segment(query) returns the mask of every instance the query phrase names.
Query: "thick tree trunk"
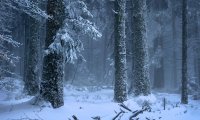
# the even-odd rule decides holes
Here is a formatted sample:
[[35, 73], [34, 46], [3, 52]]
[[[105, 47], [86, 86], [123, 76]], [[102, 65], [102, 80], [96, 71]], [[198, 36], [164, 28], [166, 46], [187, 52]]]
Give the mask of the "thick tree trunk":
[[186, 104], [188, 103], [188, 87], [187, 89], [188, 79], [187, 64], [187, 0], [182, 0], [182, 88], [181, 103]]
[[[63, 82], [64, 58], [62, 53], [59, 53], [55, 51], [56, 52], [52, 52], [44, 56], [43, 70], [42, 74], [41, 89], [41, 94], [42, 96], [45, 100], [50, 102], [55, 109], [64, 105], [63, 94]], [[48, 49], [49, 45], [54, 42], [54, 38], [56, 34], [59, 29], [63, 24], [63, 23], [65, 16], [64, 1], [62, 0], [48, 0], [47, 5], [47, 13], [53, 17], [52, 19], [48, 19], [47, 23], [47, 27], [45, 45], [45, 49]]]
[[125, 35], [125, 12], [126, 0], [118, 0], [116, 1], [115, 2], [115, 12], [116, 10], [115, 19], [115, 77], [114, 94], [114, 100], [117, 102], [122, 102], [126, 100], [127, 99], [126, 84], [127, 78], [126, 61], [126, 52]]
[[134, 7], [133, 10], [133, 20], [134, 24], [133, 31], [134, 36], [133, 39], [134, 48], [133, 50], [134, 66], [133, 71], [134, 77], [134, 81], [132, 81], [134, 86], [132, 90], [132, 94], [133, 93], [136, 95], [146, 95], [150, 94], [150, 81], [149, 74], [148, 55], [146, 33], [145, 15], [146, 7], [146, 0], [133, 0]]

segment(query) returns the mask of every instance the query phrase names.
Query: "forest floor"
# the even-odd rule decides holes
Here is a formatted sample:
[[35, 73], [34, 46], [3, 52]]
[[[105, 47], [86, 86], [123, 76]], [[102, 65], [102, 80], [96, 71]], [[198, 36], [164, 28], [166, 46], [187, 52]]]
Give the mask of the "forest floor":
[[[138, 119], [139, 120], [200, 120], [200, 101], [195, 101], [190, 99], [188, 105], [184, 105], [180, 104], [180, 95], [176, 94], [159, 93], [155, 93], [147, 97], [133, 97], [135, 98], [130, 97], [124, 104], [129, 110], [125, 108], [120, 106], [120, 104], [113, 102], [113, 90], [106, 88], [101, 88], [92, 87], [82, 88], [70, 86], [69, 85], [65, 87], [65, 97], [64, 95], [65, 104], [62, 108], [54, 109], [47, 105], [42, 107], [38, 106], [31, 105], [30, 102], [31, 97], [12, 97], [13, 99], [8, 100], [8, 95], [1, 91], [0, 92], [0, 120], [76, 120], [72, 116], [76, 116], [80, 120], [112, 120], [121, 111], [123, 111], [117, 118], [116, 120], [129, 120], [130, 116], [138, 112], [137, 110], [142, 110], [142, 105], [144, 105], [144, 101], [148, 101], [148, 102], [152, 110], [145, 111], [136, 116], [134, 120]], [[164, 97], [166, 100], [166, 106], [165, 111], [163, 105]], [[100, 119], [97, 118], [100, 117]]]

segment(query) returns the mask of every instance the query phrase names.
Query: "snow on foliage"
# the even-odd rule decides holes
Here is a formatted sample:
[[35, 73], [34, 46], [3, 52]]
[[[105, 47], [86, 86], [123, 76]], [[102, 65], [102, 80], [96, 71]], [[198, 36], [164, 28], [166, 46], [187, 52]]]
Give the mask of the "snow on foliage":
[[15, 61], [16, 63], [19, 59], [20, 58], [15, 56], [9, 51], [8, 46], [10, 46], [19, 47], [20, 45], [21, 44], [12, 39], [12, 29], [13, 17], [13, 13], [12, 9], [5, 5], [10, 1], [8, 1], [4, 0], [0, 2], [0, 35], [0, 76], [3, 77], [5, 73], [6, 74], [14, 74], [8, 70], [8, 66], [15, 66]]
[[97, 29], [94, 23], [93, 23], [87, 19], [93, 17], [91, 13], [89, 12], [85, 3], [81, 1], [77, 0], [73, 1], [74, 2], [65, 1], [66, 7], [65, 11], [66, 15], [66, 18], [63, 25], [58, 31], [54, 39], [54, 41], [45, 52], [46, 53], [56, 52], [63, 53], [63, 54], [65, 57], [65, 61], [73, 63], [74, 60], [78, 58], [79, 55], [80, 57], [80, 51], [83, 50], [83, 44], [82, 44], [80, 36], [83, 35], [89, 35], [91, 38], [96, 39], [102, 36], [100, 32]]
[[[14, 11], [12, 10], [22, 11], [22, 12], [27, 14], [35, 19], [39, 20], [40, 21], [45, 20], [48, 18], [50, 18], [50, 16], [46, 14], [46, 12], [39, 8], [38, 4], [35, 4], [37, 3], [30, 0], [1, 0], [0, 5], [0, 45], [0, 57], [1, 61], [0, 66], [0, 75], [2, 75], [2, 73], [10, 73], [8, 74], [12, 73], [4, 68], [7, 66], [11, 66], [10, 65], [14, 66], [14, 63], [19, 60], [19, 57], [15, 57], [9, 50], [9, 49], [6, 47], [10, 45], [15, 47], [19, 47], [21, 45], [13, 39], [12, 34], [12, 26], [14, 19]], [[2, 64], [4, 63], [8, 64], [6, 65]]]
[[40, 21], [44, 19], [46, 19], [50, 18], [50, 16], [46, 14], [46, 12], [39, 8], [37, 4], [35, 4], [37, 3], [29, 0], [11, 0], [8, 2], [6, 2], [6, 5], [12, 7], [13, 9], [20, 10], [25, 13], [34, 18]]

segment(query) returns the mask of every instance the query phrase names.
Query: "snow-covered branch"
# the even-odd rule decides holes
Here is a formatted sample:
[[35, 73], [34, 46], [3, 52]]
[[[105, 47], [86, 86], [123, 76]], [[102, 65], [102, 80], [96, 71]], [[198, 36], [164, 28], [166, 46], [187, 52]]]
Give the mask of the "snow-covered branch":
[[62, 28], [59, 29], [55, 37], [54, 41], [45, 52], [46, 54], [54, 52], [64, 53], [63, 54], [65, 58], [66, 62], [71, 62], [71, 63], [80, 56], [80, 51], [83, 50], [83, 45], [80, 38], [77, 36], [80, 36], [82, 34], [86, 34], [90, 36], [91, 38], [96, 39], [102, 36], [100, 32], [97, 29], [94, 23], [85, 18], [85, 16], [92, 17], [92, 15], [87, 9], [87, 7], [84, 2], [77, 0], [67, 4], [66, 9], [66, 18], [63, 24]]
[[37, 4], [29, 0], [11, 0], [7, 2], [5, 2], [5, 6], [6, 5], [14, 9], [19, 10], [38, 20], [41, 21], [41, 20], [50, 18], [49, 14], [48, 16], [47, 13], [45, 11], [40, 8], [39, 7]]

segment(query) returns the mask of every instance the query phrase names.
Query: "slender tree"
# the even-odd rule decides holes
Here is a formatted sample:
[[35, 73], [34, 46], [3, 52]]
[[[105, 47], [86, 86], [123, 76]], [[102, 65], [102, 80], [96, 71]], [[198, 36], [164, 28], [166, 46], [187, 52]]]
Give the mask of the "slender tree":
[[174, 68], [173, 73], [173, 87], [176, 88], [177, 84], [177, 61], [176, 57], [177, 59], [176, 50], [176, 46], [177, 42], [176, 38], [177, 40], [176, 36], [177, 38], [176, 27], [176, 1], [172, 0], [171, 1], [172, 9], [172, 13], [171, 18], [172, 16], [171, 20], [172, 18], [172, 38], [174, 46], [173, 47], [173, 70]]
[[187, 61], [187, 0], [182, 0], [182, 87], [181, 102], [183, 104], [187, 104], [188, 102], [188, 91], [187, 86], [188, 82]]
[[[41, 94], [43, 99], [50, 102], [54, 108], [57, 108], [64, 105], [63, 94], [63, 80], [64, 58], [62, 53], [56, 51], [52, 51], [51, 53], [45, 54], [43, 62], [43, 68], [41, 86]], [[59, 29], [62, 27], [64, 19], [65, 19], [65, 12], [64, 1], [62, 0], [48, 0], [47, 3], [47, 11], [48, 15], [52, 16], [52, 18], [47, 20], [47, 27], [45, 45], [45, 49], [48, 49], [51, 43], [53, 43], [56, 35]]]
[[115, 40], [115, 77], [114, 94], [114, 100], [117, 102], [122, 102], [126, 100], [127, 99], [126, 84], [127, 77], [126, 64], [126, 52], [125, 35], [125, 12], [126, 0], [116, 0], [114, 4], [115, 4]]
[[131, 95], [133, 92], [136, 96], [139, 95], [146, 95], [150, 94], [150, 80], [149, 76], [148, 53], [147, 47], [146, 28], [145, 18], [146, 6], [146, 0], [132, 0], [133, 6], [133, 24], [134, 22], [133, 31], [133, 53], [133, 64], [134, 64], [133, 68], [133, 72], [134, 80], [132, 80], [132, 86], [130, 91]]

